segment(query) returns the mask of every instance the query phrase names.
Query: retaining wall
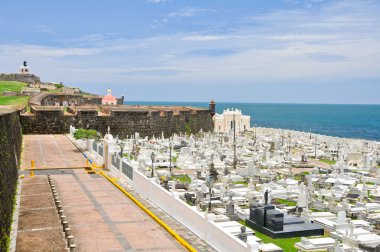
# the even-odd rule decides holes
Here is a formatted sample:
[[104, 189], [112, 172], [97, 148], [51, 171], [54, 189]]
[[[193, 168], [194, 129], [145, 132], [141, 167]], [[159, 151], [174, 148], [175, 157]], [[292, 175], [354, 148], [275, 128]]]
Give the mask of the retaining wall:
[[32, 84], [40, 83], [40, 78], [37, 76], [33, 74], [0, 74], [0, 81], [11, 81], [24, 82]]
[[18, 170], [20, 162], [20, 158], [22, 142], [22, 138], [21, 129], [19, 121], [19, 111], [2, 108], [0, 106], [0, 251], [6, 251], [7, 243], [9, 238], [14, 202], [14, 197], [16, 192], [16, 188], [18, 175]]
[[20, 119], [24, 134], [62, 134], [69, 133], [70, 125], [77, 128], [94, 129], [103, 134], [107, 133], [109, 125], [111, 134], [124, 138], [135, 134], [135, 132], [139, 132], [141, 137], [150, 136], [161, 136], [163, 132], [165, 136], [168, 137], [175, 133], [185, 133], [189, 125], [191, 132], [195, 133], [201, 130], [206, 131], [213, 131], [213, 123], [210, 114], [210, 110], [202, 109], [196, 110], [186, 109], [174, 112], [169, 110], [161, 111], [145, 109], [122, 109], [102, 107], [97, 108], [79, 109], [68, 108], [68, 111], [73, 113], [66, 113], [59, 107], [31, 107], [32, 114], [22, 115]]

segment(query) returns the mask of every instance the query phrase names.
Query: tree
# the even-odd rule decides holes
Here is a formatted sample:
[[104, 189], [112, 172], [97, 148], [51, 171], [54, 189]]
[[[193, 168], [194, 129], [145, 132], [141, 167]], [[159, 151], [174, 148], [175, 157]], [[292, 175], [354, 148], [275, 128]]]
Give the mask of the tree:
[[185, 127], [187, 137], [188, 136], [192, 135], [191, 134], [191, 127], [189, 122], [186, 122]]
[[218, 177], [219, 174], [215, 168], [214, 164], [212, 161], [209, 167], [209, 176], [212, 177], [215, 182], [217, 181]]

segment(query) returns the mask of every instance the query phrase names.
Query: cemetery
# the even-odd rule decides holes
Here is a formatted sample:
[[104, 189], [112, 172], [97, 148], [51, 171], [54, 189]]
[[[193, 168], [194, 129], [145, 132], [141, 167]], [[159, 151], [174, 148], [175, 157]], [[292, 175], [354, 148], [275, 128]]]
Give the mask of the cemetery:
[[[279, 246], [285, 237], [293, 247], [290, 251], [373, 251], [380, 243], [379, 229], [380, 206], [377, 200], [379, 176], [378, 167], [380, 148], [380, 143], [368, 141], [338, 138], [303, 132], [289, 131], [255, 127], [248, 130], [233, 130], [213, 133], [201, 131], [197, 134], [176, 134], [168, 138], [163, 134], [159, 137], [143, 137], [137, 133], [122, 139], [109, 133], [105, 135], [104, 140], [80, 139], [75, 141], [88, 150], [94, 158], [104, 163], [106, 169], [113, 176], [119, 178], [180, 222], [216, 249], [222, 251], [289, 251]], [[271, 237], [271, 243], [266, 243], [255, 235], [256, 231], [262, 237]], [[72, 139], [77, 128], [70, 127], [70, 134]]]

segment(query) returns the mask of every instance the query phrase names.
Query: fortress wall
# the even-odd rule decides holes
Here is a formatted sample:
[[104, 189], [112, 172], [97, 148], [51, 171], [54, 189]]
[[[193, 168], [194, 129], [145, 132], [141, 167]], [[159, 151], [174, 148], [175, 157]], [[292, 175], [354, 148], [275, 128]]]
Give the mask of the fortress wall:
[[71, 115], [64, 115], [62, 110], [57, 110], [57, 108], [45, 109], [31, 108], [32, 115], [24, 115], [20, 116], [20, 120], [24, 134], [63, 134], [69, 132], [69, 126], [72, 125], [78, 128], [94, 129], [105, 134], [109, 125], [111, 133], [120, 137], [132, 136], [135, 132], [139, 132], [141, 136], [161, 136], [162, 131], [166, 137], [175, 133], [179, 134], [180, 132], [185, 133], [187, 124], [191, 127], [191, 132], [195, 133], [201, 130], [205, 131], [209, 131], [213, 130], [213, 123], [209, 110], [182, 111], [177, 115], [173, 114], [173, 111], [167, 111], [163, 113], [159, 111], [141, 110], [114, 110], [107, 108], [99, 108], [106, 115], [98, 115], [97, 111], [93, 109], [86, 110], [84, 109], [76, 110], [68, 107], [68, 111], [75, 112]]
[[56, 104], [57, 103], [61, 105], [62, 106], [64, 101], [66, 101], [71, 105], [76, 105], [74, 104], [80, 105], [84, 104], [84, 100], [82, 95], [62, 94], [51, 94], [40, 100], [42, 106], [55, 106]]
[[24, 82], [32, 84], [40, 83], [40, 78], [37, 76], [33, 74], [0, 74], [0, 81], [11, 81]]
[[[102, 97], [84, 97], [83, 95], [79, 94], [63, 94], [51, 93], [45, 97], [40, 100], [40, 104], [43, 106], [55, 106], [57, 102], [61, 106], [62, 106], [64, 101], [68, 102], [68, 104], [74, 106], [75, 104], [78, 105], [102, 105]], [[124, 98], [119, 98], [118, 97], [117, 102], [118, 105], [122, 105], [123, 103]]]
[[19, 118], [19, 111], [8, 109], [0, 108], [0, 186], [0, 251], [7, 251], [6, 247], [10, 232], [12, 216], [13, 212], [14, 200], [16, 189], [22, 142], [22, 136]]

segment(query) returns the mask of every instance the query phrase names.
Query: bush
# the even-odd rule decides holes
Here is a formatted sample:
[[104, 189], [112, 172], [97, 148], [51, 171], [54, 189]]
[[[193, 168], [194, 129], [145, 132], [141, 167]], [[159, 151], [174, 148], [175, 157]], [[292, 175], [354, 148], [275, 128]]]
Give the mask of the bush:
[[74, 138], [77, 139], [97, 139], [99, 138], [98, 133], [96, 130], [88, 130], [81, 128], [77, 130], [76, 130], [74, 134]]
[[61, 83], [59, 84], [54, 84], [55, 87], [59, 89], [59, 88], [63, 88], [65, 86]]

